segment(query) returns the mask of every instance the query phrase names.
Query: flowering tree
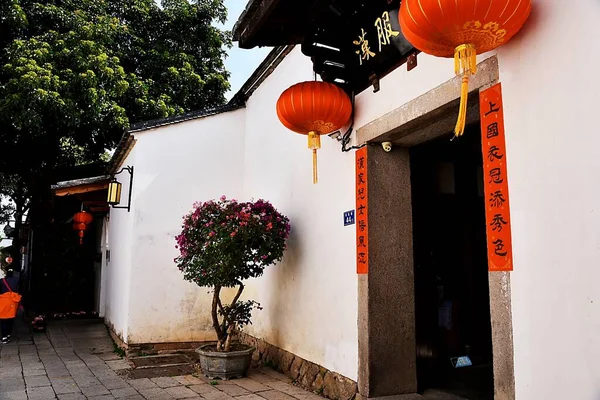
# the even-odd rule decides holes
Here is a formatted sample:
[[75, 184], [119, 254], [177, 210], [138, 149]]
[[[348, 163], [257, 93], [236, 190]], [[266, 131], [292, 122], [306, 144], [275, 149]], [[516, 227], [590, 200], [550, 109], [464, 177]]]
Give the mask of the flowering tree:
[[[265, 267], [281, 260], [286, 247], [285, 242], [289, 235], [290, 229], [289, 219], [280, 213], [267, 201], [243, 202], [227, 199], [224, 195], [220, 200], [194, 204], [192, 211], [185, 216], [181, 234], [176, 237], [177, 244], [180, 254], [175, 260], [185, 279], [202, 287], [209, 287], [213, 289], [213, 298], [211, 311], [213, 326], [218, 338], [217, 351], [230, 351], [231, 339], [235, 330], [250, 323], [251, 311], [255, 308], [260, 308], [259, 304], [251, 300], [243, 302], [239, 300], [244, 289], [243, 280], [261, 276]], [[239, 287], [231, 304], [223, 304], [220, 297], [221, 288]]]

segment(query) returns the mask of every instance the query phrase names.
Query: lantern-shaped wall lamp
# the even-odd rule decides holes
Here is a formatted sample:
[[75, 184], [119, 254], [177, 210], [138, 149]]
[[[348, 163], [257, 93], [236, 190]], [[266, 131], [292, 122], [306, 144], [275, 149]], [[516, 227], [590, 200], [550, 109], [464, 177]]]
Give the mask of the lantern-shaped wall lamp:
[[[109, 184], [108, 189], [107, 203], [114, 208], [119, 208], [126, 209], [130, 212], [132, 191], [133, 175], [134, 170], [133, 166], [126, 166], [118, 172], [113, 175], [112, 179]], [[128, 202], [126, 206], [119, 206], [121, 200], [122, 184], [116, 180], [116, 176], [122, 173], [123, 171], [127, 171], [130, 175], [129, 189], [128, 198]]]

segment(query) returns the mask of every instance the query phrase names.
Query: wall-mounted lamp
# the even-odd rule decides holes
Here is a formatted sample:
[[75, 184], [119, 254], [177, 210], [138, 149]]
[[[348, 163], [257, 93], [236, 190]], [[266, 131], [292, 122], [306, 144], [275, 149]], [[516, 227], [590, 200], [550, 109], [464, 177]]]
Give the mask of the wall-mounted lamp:
[[[132, 191], [133, 175], [134, 170], [133, 166], [125, 166], [118, 172], [113, 175], [112, 179], [109, 184], [108, 188], [108, 192], [107, 203], [115, 208], [127, 209], [130, 213]], [[121, 198], [122, 184], [116, 180], [116, 176], [123, 172], [123, 171], [127, 171], [130, 175], [129, 191], [128, 198], [128, 202], [126, 206], [119, 206]]]

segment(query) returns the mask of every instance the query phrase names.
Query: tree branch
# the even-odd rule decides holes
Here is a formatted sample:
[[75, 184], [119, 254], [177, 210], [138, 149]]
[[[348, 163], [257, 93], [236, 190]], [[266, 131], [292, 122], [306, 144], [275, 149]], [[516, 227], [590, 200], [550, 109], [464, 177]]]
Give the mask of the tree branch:
[[239, 287], [238, 291], [231, 304], [231, 306], [235, 305], [239, 299], [244, 289], [244, 287], [243, 283], [238, 281], [239, 285]]

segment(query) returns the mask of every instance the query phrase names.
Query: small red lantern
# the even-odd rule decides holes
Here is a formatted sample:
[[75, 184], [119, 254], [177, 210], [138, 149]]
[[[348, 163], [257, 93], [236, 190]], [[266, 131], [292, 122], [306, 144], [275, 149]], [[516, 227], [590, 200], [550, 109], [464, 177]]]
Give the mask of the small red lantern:
[[87, 229], [87, 225], [93, 221], [93, 217], [89, 212], [83, 211], [76, 213], [74, 217], [73, 229], [78, 232], [79, 239], [79, 243], [82, 244], [85, 230]]
[[352, 115], [352, 104], [347, 94], [339, 87], [330, 83], [314, 81], [295, 84], [283, 92], [277, 102], [277, 114], [280, 121], [285, 127], [297, 133], [308, 135], [308, 146], [313, 152], [313, 183], [317, 183], [317, 150], [321, 147], [320, 135], [325, 135], [340, 129], [349, 122]]
[[9, 256], [5, 258], [5, 260], [8, 265], [12, 264], [13, 260], [14, 259], [10, 256]]
[[73, 217], [74, 222], [86, 224], [90, 224], [93, 220], [93, 216], [89, 213], [85, 211], [82, 210], [82, 211], [75, 214], [74, 219]]

